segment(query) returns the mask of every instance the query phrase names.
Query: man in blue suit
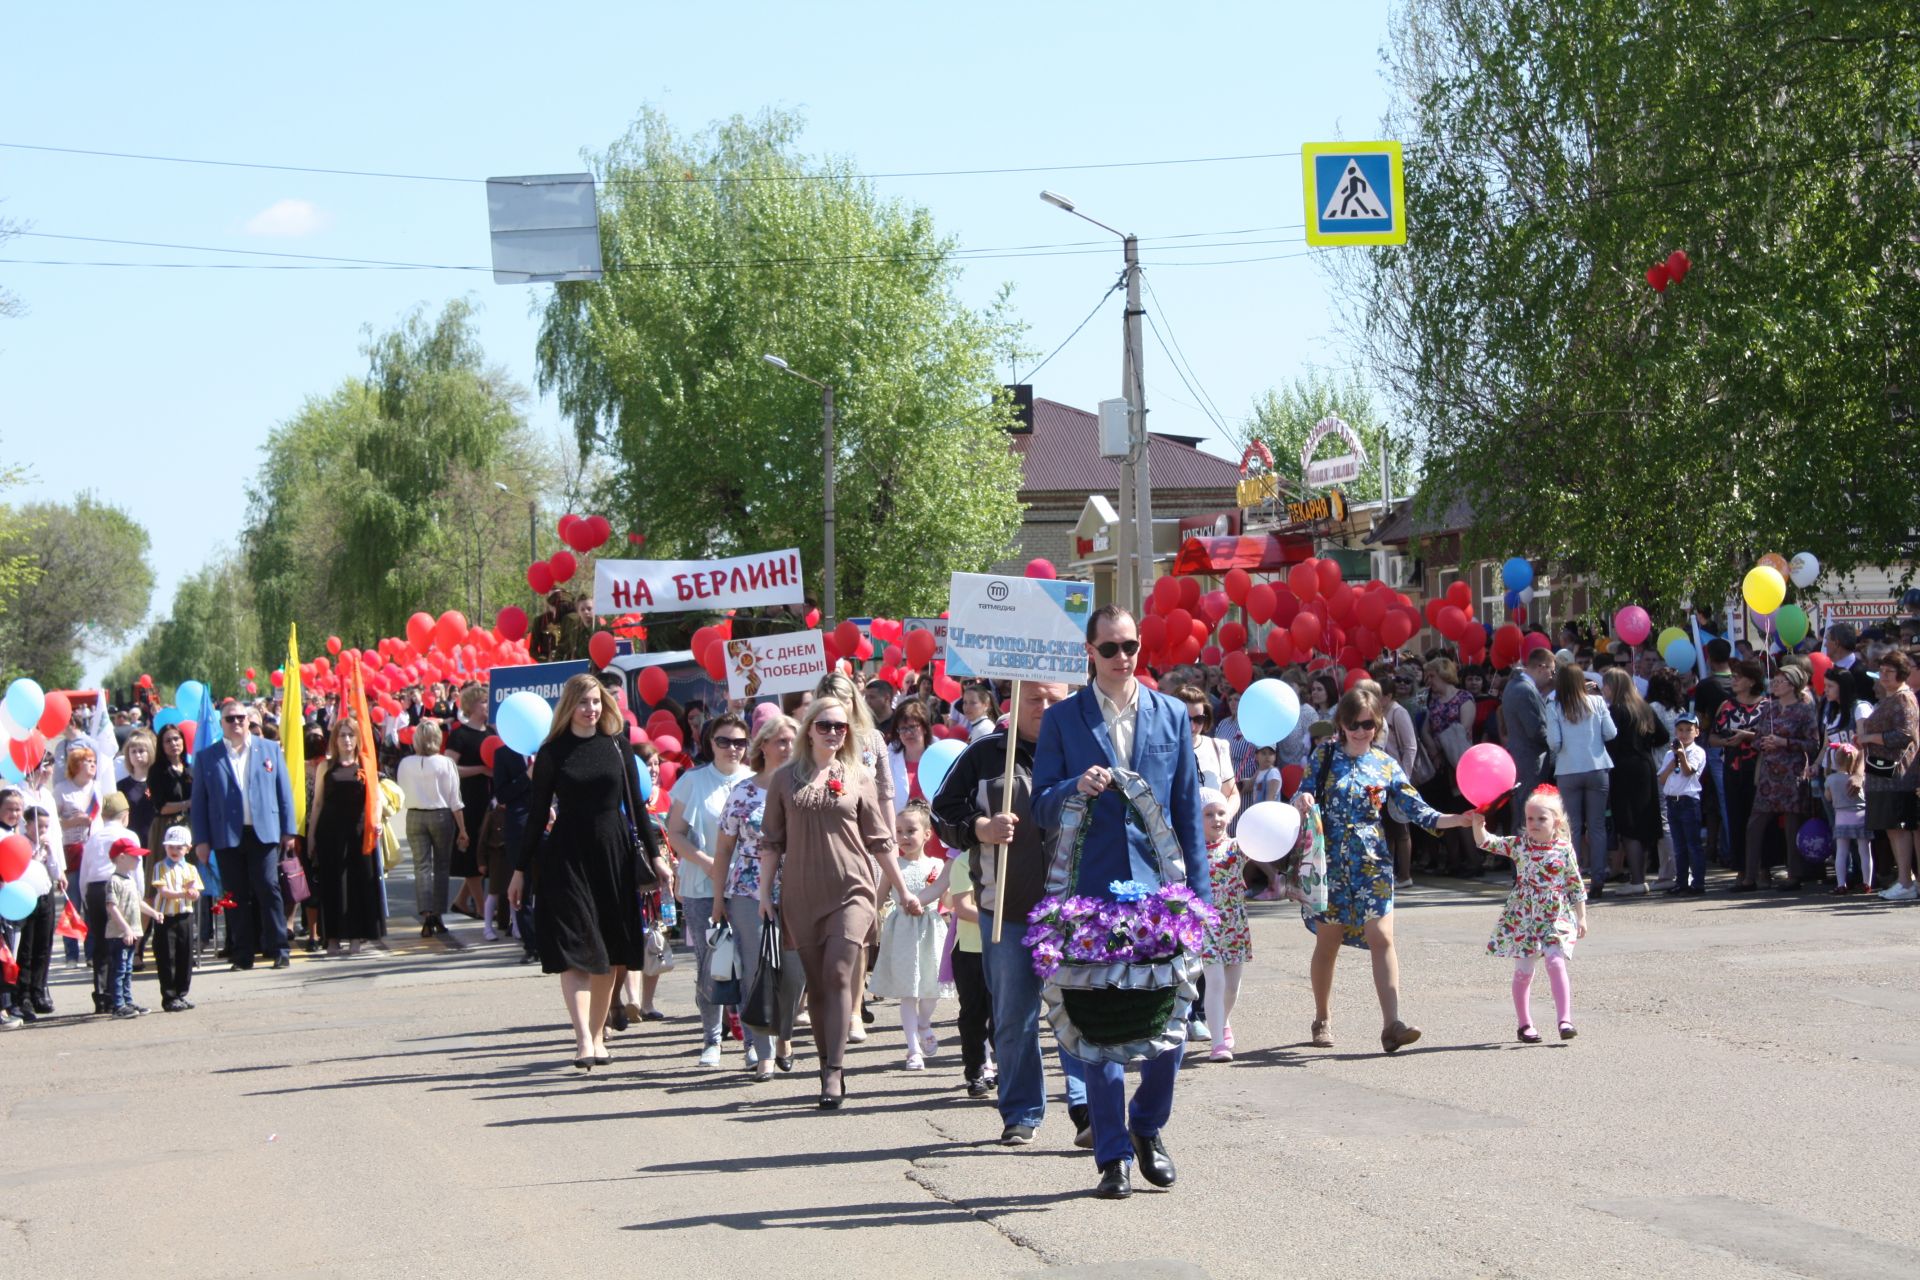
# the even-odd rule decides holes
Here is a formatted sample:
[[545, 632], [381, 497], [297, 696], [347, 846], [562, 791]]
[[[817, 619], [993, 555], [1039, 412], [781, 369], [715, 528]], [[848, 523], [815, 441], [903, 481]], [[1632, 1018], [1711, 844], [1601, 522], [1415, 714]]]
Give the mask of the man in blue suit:
[[235, 700], [221, 707], [222, 739], [196, 752], [190, 814], [200, 860], [215, 856], [222, 884], [235, 903], [227, 913], [230, 969], [251, 970], [256, 954], [272, 953], [274, 969], [289, 967], [289, 946], [278, 875], [279, 853], [292, 851], [296, 835], [290, 779], [279, 744], [249, 735], [247, 709]]
[[[1185, 703], [1140, 685], [1133, 675], [1140, 646], [1135, 618], [1117, 605], [1099, 608], [1089, 619], [1086, 648], [1095, 674], [1092, 684], [1049, 709], [1043, 720], [1033, 766], [1033, 816], [1041, 829], [1057, 829], [1065, 802], [1076, 792], [1093, 798], [1075, 892], [1108, 899], [1114, 881], [1158, 882], [1158, 864], [1146, 833], [1129, 820], [1125, 800], [1108, 792], [1116, 766], [1144, 778], [1181, 847], [1187, 884], [1202, 901], [1210, 901], [1210, 876], [1201, 830], [1198, 770]], [[1118, 1200], [1131, 1194], [1130, 1165], [1136, 1157], [1147, 1181], [1164, 1188], [1175, 1183], [1175, 1169], [1159, 1134], [1169, 1117], [1183, 1051], [1176, 1047], [1144, 1062], [1130, 1112], [1126, 1102], [1124, 1065], [1087, 1063], [1085, 1077], [1100, 1179], [1095, 1195]]]

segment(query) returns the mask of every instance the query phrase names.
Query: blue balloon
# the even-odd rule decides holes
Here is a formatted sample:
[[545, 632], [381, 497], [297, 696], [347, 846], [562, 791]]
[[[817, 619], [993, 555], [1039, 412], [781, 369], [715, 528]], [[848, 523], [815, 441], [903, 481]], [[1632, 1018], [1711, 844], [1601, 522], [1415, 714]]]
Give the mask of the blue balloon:
[[1504, 595], [1504, 605], [1510, 610], [1516, 607], [1520, 601], [1519, 589], [1508, 589]]
[[1663, 655], [1668, 665], [1678, 670], [1685, 670], [1694, 667], [1698, 651], [1690, 640], [1683, 637], [1674, 639], [1667, 647]]
[[636, 779], [639, 797], [643, 804], [650, 803], [654, 793], [654, 787], [652, 771], [644, 761], [636, 759]]
[[951, 739], [943, 739], [935, 742], [924, 751], [918, 764], [917, 779], [922, 792], [930, 802], [940, 789], [955, 762], [964, 751], [967, 744]]
[[553, 709], [540, 695], [529, 690], [519, 690], [503, 700], [495, 719], [496, 729], [507, 746], [523, 756], [533, 756], [539, 749], [552, 729]]
[[1241, 698], [1237, 715], [1239, 726], [1246, 739], [1257, 747], [1275, 746], [1293, 732], [1301, 713], [1298, 698], [1291, 686], [1279, 680], [1269, 678], [1257, 681], [1247, 687]]
[[45, 695], [40, 685], [30, 678], [22, 677], [12, 682], [7, 689], [4, 698], [5, 709], [24, 734], [34, 730], [43, 714], [45, 706]]
[[1529, 561], [1521, 557], [1512, 557], [1502, 564], [1502, 578], [1504, 586], [1508, 591], [1517, 592], [1530, 587], [1534, 580], [1534, 571]]
[[156, 733], [170, 726], [186, 722], [188, 718], [178, 708], [166, 708], [156, 714], [153, 723], [153, 728]]
[[33, 912], [38, 903], [40, 894], [34, 892], [20, 879], [0, 885], [0, 917], [10, 921], [20, 921]]
[[23, 783], [26, 775], [18, 767], [13, 760], [11, 751], [0, 749], [0, 779], [10, 783]]
[[207, 696], [207, 688], [203, 683], [189, 680], [179, 685], [176, 691], [175, 704], [181, 715], [183, 721], [197, 721], [205, 704]]

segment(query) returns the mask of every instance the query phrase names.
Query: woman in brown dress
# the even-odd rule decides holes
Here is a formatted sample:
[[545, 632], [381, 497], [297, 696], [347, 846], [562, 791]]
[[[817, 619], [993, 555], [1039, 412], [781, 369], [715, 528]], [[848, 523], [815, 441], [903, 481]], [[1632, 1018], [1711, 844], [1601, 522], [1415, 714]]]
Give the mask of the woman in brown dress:
[[892, 811], [879, 797], [872, 771], [863, 765], [860, 746], [851, 735], [857, 721], [852, 704], [829, 695], [811, 702], [800, 725], [800, 744], [792, 760], [771, 778], [762, 825], [760, 911], [763, 918], [773, 918], [772, 885], [781, 883], [780, 913], [786, 945], [798, 954], [806, 977], [811, 1029], [820, 1066], [820, 1108], [837, 1110], [845, 1096], [843, 1055], [864, 974], [866, 944], [876, 928], [880, 880], [897, 892], [905, 911], [918, 916], [924, 908], [903, 886], [895, 849]]
[[1804, 863], [1798, 848], [1799, 832], [1807, 816], [1813, 812], [1810, 790], [1805, 780], [1810, 765], [1819, 755], [1822, 743], [1821, 722], [1807, 693], [1808, 673], [1797, 665], [1783, 665], [1776, 670], [1769, 683], [1770, 698], [1761, 704], [1761, 712], [1754, 725], [1759, 756], [1755, 780], [1755, 797], [1746, 832], [1747, 847], [1744, 881], [1757, 887], [1766, 884], [1765, 837], [1781, 815], [1785, 818], [1785, 880], [1774, 886], [1781, 891], [1800, 890]]

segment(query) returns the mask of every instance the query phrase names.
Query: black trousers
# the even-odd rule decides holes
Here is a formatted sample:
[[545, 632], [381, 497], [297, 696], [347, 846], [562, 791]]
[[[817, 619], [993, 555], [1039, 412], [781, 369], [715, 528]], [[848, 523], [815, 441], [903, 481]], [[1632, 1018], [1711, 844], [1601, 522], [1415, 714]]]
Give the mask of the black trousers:
[[57, 920], [54, 904], [55, 893], [50, 892], [43, 895], [36, 909], [19, 922], [19, 935], [16, 951], [20, 972], [16, 985], [17, 1003], [35, 1002], [49, 1003], [48, 976]]
[[107, 1008], [111, 987], [110, 970], [113, 950], [107, 936], [109, 921], [107, 905], [107, 881], [101, 880], [85, 885], [83, 902], [84, 922], [87, 930], [86, 953], [91, 965], [93, 991], [97, 1007], [103, 1011]]
[[247, 827], [239, 848], [214, 850], [224, 892], [235, 901], [227, 916], [230, 961], [241, 968], [251, 968], [258, 953], [276, 959], [288, 955], [288, 938], [278, 874], [278, 846], [259, 840], [252, 827]]
[[153, 922], [152, 938], [155, 951], [157, 974], [163, 1000], [169, 1000], [185, 996], [190, 988], [195, 946], [196, 920], [193, 912], [189, 911]]
[[957, 1024], [961, 1040], [964, 1076], [969, 1083], [979, 1078], [984, 1069], [991, 1035], [991, 998], [984, 974], [981, 953], [956, 950], [951, 953], [952, 972], [959, 1005]]

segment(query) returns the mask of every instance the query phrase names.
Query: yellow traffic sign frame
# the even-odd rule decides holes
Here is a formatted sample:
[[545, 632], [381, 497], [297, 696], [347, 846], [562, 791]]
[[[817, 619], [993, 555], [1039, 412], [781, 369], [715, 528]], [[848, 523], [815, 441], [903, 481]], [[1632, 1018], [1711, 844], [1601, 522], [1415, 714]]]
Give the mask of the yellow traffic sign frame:
[[[1344, 246], [1403, 245], [1406, 241], [1406, 210], [1402, 143], [1395, 141], [1375, 141], [1305, 143], [1302, 152], [1304, 198], [1307, 244], [1315, 246]], [[1344, 157], [1384, 156], [1388, 164], [1390, 188], [1387, 203], [1391, 227], [1385, 230], [1343, 231], [1322, 229], [1322, 217], [1326, 203], [1333, 193], [1319, 191], [1317, 158], [1329, 155]]]

